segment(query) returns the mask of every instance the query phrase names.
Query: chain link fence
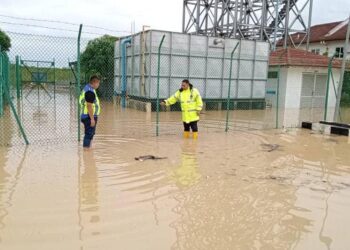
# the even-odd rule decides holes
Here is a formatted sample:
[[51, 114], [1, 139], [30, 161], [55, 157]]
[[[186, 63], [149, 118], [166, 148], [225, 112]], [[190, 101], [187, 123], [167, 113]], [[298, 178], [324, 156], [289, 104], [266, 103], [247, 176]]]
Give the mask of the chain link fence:
[[[53, 35], [40, 35], [11, 32], [5, 32], [10, 37], [12, 45], [8, 53], [2, 55], [7, 58], [8, 64], [3, 64], [2, 72], [6, 73], [7, 78], [2, 80], [0, 107], [0, 120], [2, 135], [0, 145], [11, 145], [24, 144], [25, 142], [19, 131], [19, 123], [23, 128], [30, 144], [53, 142], [77, 141], [78, 136], [81, 137], [80, 131], [82, 128], [80, 124], [78, 98], [82, 89], [88, 82], [91, 75], [96, 74], [101, 77], [101, 86], [98, 90], [98, 94], [101, 100], [107, 106], [113, 103], [114, 91], [114, 48], [116, 37], [106, 35], [96, 38], [82, 37], [78, 39], [78, 29], [76, 37], [65, 37]], [[7, 88], [19, 121], [18, 126], [14, 123], [15, 117], [6, 98], [4, 88]], [[80, 56], [78, 59], [78, 41], [79, 40]], [[80, 74], [78, 74], [78, 62], [80, 62]]]
[[339, 120], [340, 121], [344, 123], [350, 124], [350, 72], [349, 67], [350, 69], [350, 63], [348, 60], [347, 65], [347, 70], [344, 75], [344, 79], [342, 92], [342, 96], [341, 98]]
[[[130, 40], [124, 39], [116, 43], [115, 59], [116, 77], [116, 93], [121, 100], [125, 99], [125, 106], [130, 109], [134, 109], [146, 112], [155, 112], [155, 132], [161, 135], [181, 133], [182, 129], [180, 102], [168, 107], [158, 107], [158, 103], [171, 96], [179, 89], [183, 79], [188, 79], [201, 94], [204, 104], [201, 115], [200, 124], [202, 131], [222, 131], [242, 129], [268, 129], [276, 127], [276, 107], [267, 104], [265, 96], [268, 67], [268, 45], [262, 42], [229, 40], [225, 41], [220, 39], [157, 31], [147, 31], [132, 36]], [[270, 96], [270, 100], [278, 98], [276, 90], [274, 94]], [[163, 35], [165, 35], [162, 46], [160, 46]], [[235, 49], [231, 59], [231, 52]]]
[[12, 43], [12, 47], [9, 54], [13, 78], [9, 82], [14, 86], [13, 95], [17, 104], [17, 111], [30, 143], [58, 141], [66, 141], [74, 138], [72, 135], [77, 133], [77, 111], [76, 92], [77, 80], [74, 76], [74, 69], [71, 68], [72, 62], [76, 61], [77, 55], [77, 38], [22, 34], [18, 33], [9, 33]]
[[[329, 119], [334, 115], [334, 91], [340, 67], [323, 67], [318, 73], [300, 72], [297, 84], [291, 85], [287, 78], [289, 68], [280, 61], [268, 67], [269, 53], [265, 43], [253, 41], [225, 41], [215, 38], [189, 36], [184, 34], [155, 31], [149, 32], [145, 31], [125, 39], [106, 35], [94, 39], [82, 37], [80, 41], [80, 59], [78, 59], [78, 37], [64, 37], [48, 35], [36, 35], [8, 32], [12, 42], [12, 47], [8, 53], [2, 52], [0, 100], [0, 117], [1, 145], [25, 144], [24, 133], [29, 143], [77, 141], [80, 128], [78, 98], [82, 88], [92, 74], [99, 74], [102, 80], [98, 94], [102, 102], [102, 116], [98, 128], [108, 134], [127, 135], [130, 127], [136, 127], [132, 134], [136, 136], [148, 136], [178, 134], [182, 133], [181, 108], [179, 103], [169, 107], [161, 107], [159, 103], [172, 95], [178, 90], [183, 79], [188, 79], [200, 93], [204, 103], [200, 118], [200, 130], [207, 132], [220, 132], [238, 130], [257, 130], [287, 127], [299, 127], [302, 121], [317, 121]], [[349, 72], [345, 76], [340, 116], [343, 122], [350, 122], [349, 101]], [[116, 131], [113, 123], [119, 123], [121, 131]], [[78, 74], [78, 62], [80, 62], [80, 78]], [[159, 45], [165, 34], [162, 46]], [[297, 103], [297, 108], [290, 103]]]
[[0, 145], [11, 146], [9, 145], [17, 144], [23, 137], [23, 141], [28, 145], [28, 141], [22, 125], [18, 116], [14, 102], [14, 98], [11, 91], [13, 88], [10, 81], [11, 77], [11, 66], [8, 55], [3, 50], [0, 53]]

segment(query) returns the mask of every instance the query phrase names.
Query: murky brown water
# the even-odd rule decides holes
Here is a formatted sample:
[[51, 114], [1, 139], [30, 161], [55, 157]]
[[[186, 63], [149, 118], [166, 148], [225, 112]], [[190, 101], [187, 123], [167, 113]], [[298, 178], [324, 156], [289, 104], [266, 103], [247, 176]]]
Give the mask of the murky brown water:
[[[179, 114], [163, 113], [161, 131], [173, 132], [157, 138], [150, 136], [149, 132], [154, 126], [152, 117], [144, 113], [115, 111], [107, 108], [100, 120], [93, 151], [85, 152], [75, 143], [58, 145], [0, 148], [0, 249], [184, 249], [349, 249], [350, 244], [349, 231], [345, 226], [350, 224], [350, 144], [346, 137], [330, 137], [297, 130], [241, 131], [219, 134], [203, 128], [198, 141], [181, 139], [181, 124], [177, 121]], [[168, 158], [164, 160], [137, 162], [133, 157], [148, 154]]]

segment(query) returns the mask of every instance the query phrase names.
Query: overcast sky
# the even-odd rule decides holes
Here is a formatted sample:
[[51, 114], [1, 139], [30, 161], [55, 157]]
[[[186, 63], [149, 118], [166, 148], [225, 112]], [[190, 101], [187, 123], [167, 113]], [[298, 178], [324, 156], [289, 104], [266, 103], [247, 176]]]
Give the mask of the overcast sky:
[[[83, 51], [87, 44], [88, 40], [100, 35], [86, 33], [97, 33], [101, 35], [106, 33], [117, 36], [124, 36], [130, 34], [131, 30], [131, 24], [135, 21], [135, 28], [136, 32], [141, 30], [143, 25], [148, 25], [155, 29], [181, 32], [182, 22], [182, 8], [183, 0], [66, 0], [0, 0], [0, 29], [5, 30], [10, 36], [12, 42], [12, 46], [9, 54], [12, 61], [14, 61], [17, 54], [23, 58], [33, 60], [51, 60], [55, 57], [56, 65], [64, 67], [68, 66], [68, 61], [75, 60], [76, 56], [76, 41], [78, 26], [77, 24], [82, 23], [86, 26], [82, 30], [86, 32], [83, 36], [81, 49]], [[348, 17], [350, 10], [350, 0], [314, 0], [313, 23], [314, 24], [344, 20]], [[43, 19], [74, 23], [76, 25], [70, 25], [52, 22], [43, 22], [30, 20], [11, 18], [15, 17], [31, 19]], [[117, 30], [123, 32], [108, 32], [105, 30], [87, 27], [89, 25], [97, 26], [109, 29]], [[57, 29], [72, 30], [73, 32], [67, 31], [47, 29], [41, 27], [25, 26], [32, 25], [52, 27]], [[14, 33], [36, 34], [45, 35], [45, 37], [39, 36], [34, 37]], [[47, 37], [47, 35], [51, 35], [70, 38], [59, 38]]]
[[[140, 30], [143, 25], [149, 25], [153, 28], [158, 29], [174, 31], [181, 31], [182, 13], [182, 0], [88, 0], [0, 0], [1, 4], [0, 15], [5, 15], [30, 18], [57, 20], [75, 23], [81, 23], [104, 27], [115, 30], [127, 31], [131, 31], [131, 24], [134, 20], [136, 24], [136, 31]], [[313, 24], [343, 20], [349, 15], [350, 9], [350, 0], [314, 0]], [[0, 28], [8, 31], [33, 32], [47, 32], [44, 29], [6, 24], [2, 22], [26, 23], [59, 27], [63, 27], [69, 29], [77, 29], [73, 26], [66, 26], [53, 23], [46, 23], [12, 19], [4, 17], [0, 17]], [[102, 31], [84, 28], [88, 31], [100, 33]], [[126, 33], [116, 33], [116, 35], [122, 35]]]

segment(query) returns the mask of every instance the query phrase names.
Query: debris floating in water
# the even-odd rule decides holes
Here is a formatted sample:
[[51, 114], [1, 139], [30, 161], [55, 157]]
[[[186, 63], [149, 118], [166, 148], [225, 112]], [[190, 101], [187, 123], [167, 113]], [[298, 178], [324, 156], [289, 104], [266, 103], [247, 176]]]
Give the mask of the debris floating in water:
[[281, 146], [277, 144], [261, 144], [261, 146], [265, 148], [267, 152], [271, 152], [279, 148]]
[[135, 160], [139, 161], [152, 160], [156, 160], [167, 159], [167, 157], [158, 157], [151, 155], [147, 155], [143, 156], [135, 157]]

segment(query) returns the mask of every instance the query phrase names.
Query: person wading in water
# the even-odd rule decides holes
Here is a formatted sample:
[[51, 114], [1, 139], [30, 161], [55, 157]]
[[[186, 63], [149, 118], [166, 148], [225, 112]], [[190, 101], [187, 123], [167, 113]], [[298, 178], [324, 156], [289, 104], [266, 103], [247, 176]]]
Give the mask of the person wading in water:
[[160, 103], [163, 106], [169, 106], [174, 104], [178, 102], [181, 104], [182, 115], [182, 119], [184, 127], [184, 138], [190, 138], [190, 131], [192, 130], [194, 139], [198, 139], [198, 122], [200, 119], [200, 113], [203, 107], [203, 104], [201, 96], [198, 90], [186, 79], [182, 81], [181, 87], [176, 93], [166, 100]]
[[97, 75], [92, 75], [89, 82], [84, 88], [80, 96], [79, 102], [81, 106], [81, 122], [84, 124], [85, 132], [83, 143], [83, 148], [87, 149], [91, 147], [91, 143], [95, 134], [97, 121], [101, 110], [99, 99], [95, 90], [99, 88], [100, 83], [100, 79]]

